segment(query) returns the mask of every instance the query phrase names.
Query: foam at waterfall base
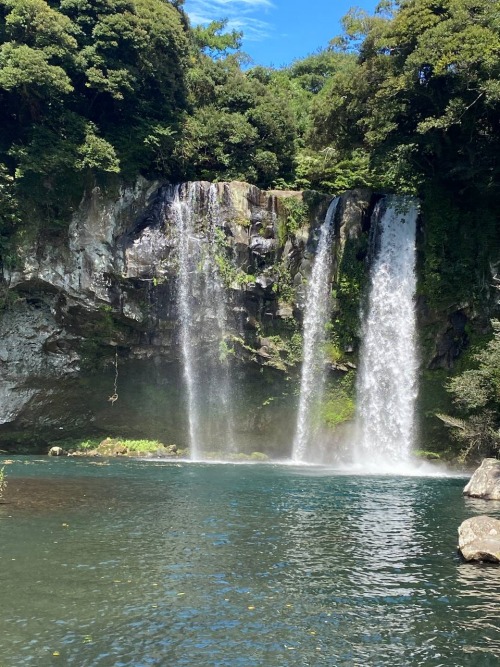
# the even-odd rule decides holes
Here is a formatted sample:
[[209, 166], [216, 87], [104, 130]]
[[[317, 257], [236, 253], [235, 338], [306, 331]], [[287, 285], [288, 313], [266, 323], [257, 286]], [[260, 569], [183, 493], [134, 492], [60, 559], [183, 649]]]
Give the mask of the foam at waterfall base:
[[188, 458], [169, 459], [161, 458], [138, 457], [137, 459], [166, 466], [181, 467], [185, 465], [194, 466], [261, 466], [284, 467], [294, 470], [299, 474], [309, 476], [345, 476], [376, 477], [380, 476], [393, 477], [416, 477], [453, 478], [470, 478], [470, 472], [449, 469], [445, 464], [416, 460], [397, 464], [389, 463], [382, 465], [367, 465], [351, 464], [323, 465], [307, 462], [299, 462], [292, 459], [271, 459], [265, 461], [210, 459], [193, 460]]
[[369, 476], [376, 476], [380, 475], [387, 476], [422, 477], [442, 477], [455, 476], [458, 474], [449, 470], [444, 464], [412, 459], [397, 462], [384, 460], [376, 461], [369, 461], [362, 463], [338, 466], [336, 469], [345, 473]]
[[424, 461], [415, 458], [407, 461], [396, 462], [386, 461], [359, 463], [343, 463], [322, 465], [311, 463], [303, 463], [292, 460], [283, 463], [291, 467], [295, 467], [298, 472], [309, 475], [367, 476], [406, 477], [454, 477], [467, 478], [471, 475], [465, 471], [451, 469], [443, 463]]

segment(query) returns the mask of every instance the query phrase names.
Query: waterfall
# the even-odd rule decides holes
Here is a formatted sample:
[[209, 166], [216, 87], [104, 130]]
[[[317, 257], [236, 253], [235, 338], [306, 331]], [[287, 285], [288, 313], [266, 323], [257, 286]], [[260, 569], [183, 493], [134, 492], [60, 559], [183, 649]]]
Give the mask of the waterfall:
[[229, 330], [228, 311], [228, 291], [221, 278], [216, 261], [216, 257], [220, 241], [217, 234], [225, 241], [225, 236], [222, 226], [222, 219], [216, 185], [211, 183], [208, 193], [208, 252], [206, 256], [205, 273], [205, 305], [215, 313], [215, 355], [211, 361], [211, 373], [209, 379], [209, 397], [212, 403], [211, 408], [212, 414], [219, 414], [220, 426], [219, 437], [222, 442], [222, 450], [224, 454], [234, 453], [236, 449], [234, 430], [233, 396], [234, 388], [231, 381], [229, 360], [227, 356], [226, 338]]
[[309, 452], [314, 434], [314, 410], [322, 397], [324, 386], [324, 356], [323, 345], [325, 341], [325, 328], [329, 319], [331, 286], [330, 276], [332, 259], [331, 247], [335, 215], [340, 198], [335, 198], [330, 204], [324, 221], [320, 229], [319, 240], [311, 274], [307, 287], [303, 332], [303, 358], [301, 374], [299, 405], [292, 457], [295, 462], [304, 462], [310, 459]]
[[416, 259], [415, 240], [418, 209], [415, 202], [399, 197], [386, 197], [377, 205], [373, 219], [372, 249], [375, 256], [371, 266], [370, 287], [367, 314], [363, 327], [357, 390], [357, 442], [354, 449], [358, 465], [379, 469], [409, 462], [415, 434], [414, 416], [417, 387], [416, 319], [414, 301], [416, 286], [415, 263]]
[[[208, 194], [203, 191], [201, 184], [189, 183], [177, 187], [170, 203], [170, 211], [175, 229], [178, 267], [177, 282], [177, 307], [179, 315], [180, 344], [186, 391], [189, 429], [189, 447], [192, 460], [201, 460], [205, 452], [219, 452], [222, 458], [235, 449], [232, 404], [231, 399], [232, 393], [228, 360], [223, 353], [225, 337], [229, 328], [227, 306], [227, 291], [221, 279], [217, 265], [218, 233], [223, 235], [216, 185], [209, 186]], [[200, 201], [202, 196], [208, 198], [203, 215], [199, 210], [204, 207]]]
[[[177, 304], [179, 314], [181, 350], [187, 397], [187, 412], [189, 424], [189, 445], [191, 457], [197, 459], [200, 453], [200, 445], [198, 396], [196, 376], [194, 343], [191, 333], [194, 329], [194, 315], [195, 311], [194, 296], [191, 287], [191, 276], [194, 269], [191, 261], [193, 256], [190, 250], [193, 244], [194, 228], [192, 216], [192, 202], [180, 200], [180, 185], [175, 189], [175, 195], [171, 205], [171, 211], [174, 221], [176, 234], [178, 261]], [[192, 199], [194, 193], [190, 189], [188, 198]]]

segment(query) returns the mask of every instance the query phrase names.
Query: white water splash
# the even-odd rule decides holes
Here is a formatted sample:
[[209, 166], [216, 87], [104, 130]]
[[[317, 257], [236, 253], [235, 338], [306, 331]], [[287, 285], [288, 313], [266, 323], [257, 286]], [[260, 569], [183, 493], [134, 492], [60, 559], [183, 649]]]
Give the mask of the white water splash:
[[220, 423], [219, 436], [222, 440], [222, 451], [227, 454], [236, 452], [233, 401], [234, 389], [231, 381], [229, 361], [227, 355], [222, 352], [226, 349], [226, 339], [229, 332], [228, 311], [227, 303], [228, 299], [227, 290], [221, 278], [215, 258], [218, 250], [217, 245], [217, 232], [224, 234], [221, 227], [222, 219], [216, 185], [211, 183], [208, 193], [208, 239], [209, 245], [205, 263], [205, 292], [204, 297], [205, 307], [215, 313], [216, 321], [214, 322], [216, 337], [214, 349], [215, 356], [212, 360], [212, 370], [210, 378], [209, 394], [212, 405], [212, 413], [221, 415]]
[[[190, 334], [194, 327], [194, 301], [191, 286], [191, 276], [193, 269], [190, 259], [192, 255], [191, 248], [193, 244], [194, 228], [192, 213], [193, 207], [192, 202], [181, 200], [180, 193], [180, 186], [177, 186], [171, 206], [171, 212], [175, 226], [178, 257], [178, 265], [177, 304], [179, 313], [180, 331], [180, 338], [184, 376], [187, 396], [187, 410], [189, 426], [189, 447], [192, 460], [198, 460], [201, 448], [200, 441], [198, 400], [194, 358], [195, 354], [193, 347], [194, 342]], [[191, 189], [187, 194], [191, 199], [194, 194]]]
[[356, 465], [367, 470], [385, 471], [410, 464], [415, 435], [415, 403], [417, 395], [417, 369], [415, 297], [416, 283], [415, 263], [416, 257], [415, 240], [418, 209], [415, 202], [396, 197], [387, 197], [378, 204], [373, 220], [376, 257], [372, 265], [368, 309], [368, 315], [364, 322], [357, 390], [357, 440], [354, 450]]
[[197, 228], [198, 219], [197, 212], [200, 207], [201, 186], [195, 182], [177, 187], [170, 205], [170, 212], [175, 228], [178, 265], [177, 294], [177, 305], [179, 316], [181, 353], [187, 398], [190, 458], [194, 461], [203, 460], [203, 453], [209, 451], [228, 453], [235, 450], [230, 377], [228, 359], [221, 359], [221, 350], [228, 328], [228, 322], [226, 302], [227, 294], [219, 274], [215, 258], [216, 248], [216, 229], [220, 222], [220, 211], [218, 206], [216, 185], [211, 186], [208, 192], [207, 223], [205, 230]]
[[320, 236], [311, 276], [307, 288], [303, 335], [303, 358], [301, 375], [300, 394], [296, 430], [293, 446], [292, 458], [294, 462], [309, 462], [311, 441], [314, 436], [313, 417], [314, 408], [320, 401], [324, 388], [324, 356], [323, 345], [325, 341], [325, 328], [330, 315], [331, 273], [332, 254], [331, 250], [334, 221], [339, 199], [335, 198], [331, 203], [320, 231]]

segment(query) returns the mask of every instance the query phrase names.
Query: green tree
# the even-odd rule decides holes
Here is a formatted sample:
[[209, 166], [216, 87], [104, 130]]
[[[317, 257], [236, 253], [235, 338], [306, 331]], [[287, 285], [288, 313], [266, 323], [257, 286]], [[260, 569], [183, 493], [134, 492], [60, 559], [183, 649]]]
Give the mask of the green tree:
[[412, 0], [395, 3], [395, 13], [369, 17], [363, 13], [350, 13], [345, 22], [346, 36], [334, 46], [347, 50], [351, 44], [357, 45], [357, 58], [344, 73], [333, 77], [319, 98], [315, 113], [315, 141], [345, 152], [360, 146], [370, 153], [372, 168], [387, 185], [403, 190], [417, 190], [424, 179], [436, 178], [461, 190], [496, 189], [498, 181], [498, 134], [495, 129], [499, 120], [500, 28], [496, 3], [486, 0]]
[[451, 379], [448, 385], [448, 389], [452, 396], [459, 413], [460, 417], [452, 417], [445, 415], [438, 415], [444, 422], [452, 428], [456, 437], [462, 445], [462, 455], [464, 459], [498, 455], [500, 451], [500, 321], [492, 320], [493, 336], [484, 349], [473, 356], [477, 367], [465, 371]]
[[213, 21], [206, 26], [195, 26], [193, 29], [193, 40], [198, 49], [213, 58], [220, 58], [226, 56], [231, 51], [237, 51], [241, 48], [242, 32], [238, 31], [225, 32], [228, 20]]
[[260, 72], [244, 71], [241, 66], [243, 56], [237, 53], [214, 59], [203, 53], [198, 54], [195, 66], [188, 72], [188, 87], [191, 112], [185, 115], [182, 135], [174, 153], [179, 160], [185, 173], [192, 178], [199, 177], [210, 180], [227, 179], [243, 179], [264, 187], [271, 185], [277, 178], [292, 178], [296, 131], [296, 119], [290, 107], [285, 91], [272, 85], [269, 80], [263, 81]]
[[0, 117], [4, 130], [0, 136], [0, 157], [11, 180], [8, 191], [18, 199], [20, 209], [32, 217], [44, 217], [48, 220], [67, 220], [71, 209], [81, 197], [83, 188], [90, 179], [102, 179], [111, 174], [118, 174], [123, 178], [133, 178], [141, 171], [162, 173], [168, 177], [175, 169], [175, 161], [165, 159], [166, 150], [172, 153], [171, 140], [187, 107], [185, 77], [189, 64], [189, 38], [186, 18], [182, 10], [163, 0], [74, 0], [9, 0], [0, 4]]

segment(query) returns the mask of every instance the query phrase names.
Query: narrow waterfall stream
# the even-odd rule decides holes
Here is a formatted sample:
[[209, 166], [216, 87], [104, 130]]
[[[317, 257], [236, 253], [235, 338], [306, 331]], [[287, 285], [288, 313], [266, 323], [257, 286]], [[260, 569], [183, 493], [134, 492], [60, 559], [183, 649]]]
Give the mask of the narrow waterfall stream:
[[381, 470], [409, 462], [415, 435], [415, 403], [417, 395], [417, 368], [415, 297], [416, 283], [416, 251], [415, 247], [416, 223], [419, 211], [415, 202], [398, 197], [386, 197], [378, 205], [373, 216], [373, 250], [375, 257], [372, 266], [367, 316], [364, 322], [357, 390], [357, 441], [354, 449], [357, 464], [368, 468]]
[[[191, 334], [194, 330], [194, 321], [195, 305], [191, 282], [191, 277], [196, 267], [192, 266], [193, 254], [190, 249], [193, 244], [194, 228], [192, 216], [193, 205], [192, 201], [181, 200], [180, 191], [182, 187], [178, 186], [171, 204], [171, 211], [175, 224], [178, 260], [177, 306], [179, 311], [180, 337], [184, 377], [186, 386], [187, 402], [187, 413], [189, 425], [189, 445], [191, 457], [196, 461], [200, 454], [199, 411], [199, 401], [195, 362], [194, 341]], [[191, 188], [188, 192], [189, 199], [193, 197], [194, 193]]]
[[219, 453], [222, 458], [235, 449], [230, 375], [227, 358], [221, 357], [221, 350], [228, 328], [227, 291], [219, 275], [216, 260], [217, 241], [216, 232], [220, 220], [216, 186], [211, 184], [207, 195], [205, 227], [201, 226], [201, 216], [197, 212], [200, 207], [201, 185], [196, 183], [190, 183], [176, 189], [170, 208], [175, 228], [178, 264], [177, 304], [179, 315], [180, 342], [187, 399], [190, 456], [193, 461], [202, 460], [205, 452]]
[[229, 358], [223, 352], [225, 340], [229, 330], [228, 303], [228, 289], [222, 281], [216, 261], [217, 245], [218, 241], [217, 232], [223, 233], [221, 226], [221, 214], [216, 185], [211, 183], [208, 193], [208, 246], [204, 264], [204, 297], [205, 311], [212, 314], [215, 339], [212, 348], [214, 355], [211, 359], [211, 372], [209, 378], [208, 394], [210, 402], [210, 414], [218, 416], [218, 431], [219, 445], [216, 449], [224, 454], [234, 453], [236, 449], [233, 405], [234, 389], [231, 380]]
[[303, 358], [301, 374], [299, 405], [292, 457], [295, 462], [310, 462], [310, 447], [314, 432], [314, 410], [322, 396], [324, 387], [324, 356], [323, 345], [325, 341], [325, 329], [330, 313], [329, 303], [331, 290], [330, 277], [332, 258], [331, 250], [334, 221], [339, 199], [335, 198], [330, 204], [324, 222], [321, 227], [317, 250], [307, 289], [303, 331]]

